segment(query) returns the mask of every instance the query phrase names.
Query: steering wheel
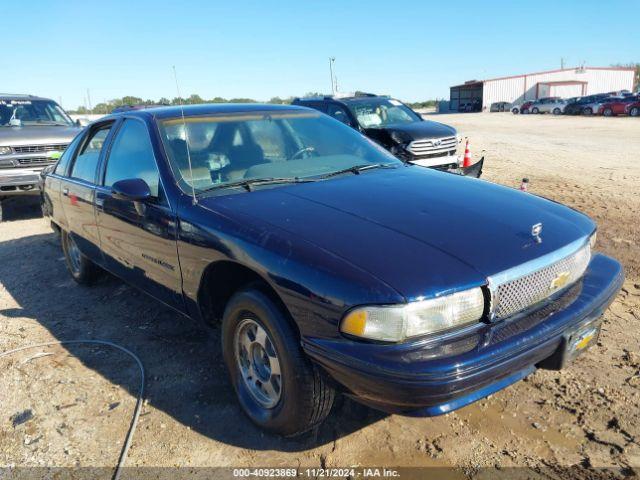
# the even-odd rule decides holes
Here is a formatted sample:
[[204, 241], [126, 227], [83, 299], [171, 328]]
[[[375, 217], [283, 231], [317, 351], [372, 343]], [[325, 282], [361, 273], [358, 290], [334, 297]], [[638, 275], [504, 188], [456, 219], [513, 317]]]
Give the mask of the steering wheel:
[[300, 149], [295, 153], [294, 153], [290, 159], [291, 160], [295, 160], [297, 159], [306, 153], [310, 154], [315, 152], [315, 148], [310, 146], [308, 146]]

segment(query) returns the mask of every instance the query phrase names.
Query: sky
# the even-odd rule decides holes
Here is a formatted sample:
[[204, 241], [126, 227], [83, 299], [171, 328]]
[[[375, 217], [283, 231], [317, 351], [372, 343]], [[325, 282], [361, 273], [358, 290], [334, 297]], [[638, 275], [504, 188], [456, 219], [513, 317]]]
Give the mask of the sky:
[[566, 66], [606, 66], [617, 63], [640, 62], [639, 0], [617, 1], [566, 0], [508, 1], [407, 1], [403, 0], [333, 1], [275, 0], [269, 1], [163, 0], [17, 0], [0, 0], [2, 24], [0, 92], [27, 93], [53, 98], [69, 109], [87, 104], [87, 90], [92, 104], [128, 95], [157, 100], [177, 96], [172, 66], [176, 66], [182, 97], [195, 93], [203, 97], [248, 97], [260, 100], [331, 91], [328, 57], [334, 57], [338, 89], [345, 92], [358, 90], [389, 94], [406, 102], [449, 97], [449, 86], [472, 80], [559, 68], [563, 57]]

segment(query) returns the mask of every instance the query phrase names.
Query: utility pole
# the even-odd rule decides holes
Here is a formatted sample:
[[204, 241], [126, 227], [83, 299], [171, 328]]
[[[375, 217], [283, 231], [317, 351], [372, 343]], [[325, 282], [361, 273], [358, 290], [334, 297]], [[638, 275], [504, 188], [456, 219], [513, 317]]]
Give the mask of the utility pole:
[[560, 60], [561, 68], [563, 71], [565, 64], [565, 60], [562, 56]]
[[333, 65], [335, 61], [335, 57], [329, 57], [330, 77], [331, 83], [331, 87], [332, 95], [335, 95], [335, 90], [336, 90], [334, 82], [334, 80]]
[[91, 111], [92, 109], [90, 96], [90, 92], [88, 88], [87, 89], [87, 96], [88, 110]]

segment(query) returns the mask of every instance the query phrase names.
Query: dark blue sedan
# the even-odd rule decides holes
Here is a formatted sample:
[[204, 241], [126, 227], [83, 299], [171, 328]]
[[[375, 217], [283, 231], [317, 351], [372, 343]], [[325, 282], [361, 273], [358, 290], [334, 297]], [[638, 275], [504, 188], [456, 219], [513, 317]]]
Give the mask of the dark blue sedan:
[[106, 269], [188, 317], [221, 325], [223, 356], [243, 410], [258, 426], [288, 436], [306, 431], [326, 418], [337, 391], [386, 412], [432, 416], [455, 410], [510, 385], [539, 368], [560, 369], [597, 340], [601, 316], [620, 288], [624, 276], [619, 262], [593, 251], [596, 226], [588, 217], [562, 205], [499, 185], [405, 164], [351, 128], [319, 112], [299, 107], [255, 105], [204, 105], [127, 111], [98, 120], [79, 134], [44, 181], [44, 208], [60, 236], [68, 267], [75, 281], [87, 285]]

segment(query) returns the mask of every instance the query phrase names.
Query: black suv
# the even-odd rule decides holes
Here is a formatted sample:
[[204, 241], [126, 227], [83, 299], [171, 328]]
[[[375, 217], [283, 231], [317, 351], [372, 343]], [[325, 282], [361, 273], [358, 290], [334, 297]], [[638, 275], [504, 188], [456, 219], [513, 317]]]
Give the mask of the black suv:
[[461, 140], [454, 127], [432, 121], [427, 121], [405, 104], [393, 98], [365, 93], [357, 93], [352, 96], [345, 97], [331, 96], [300, 98], [294, 98], [293, 104], [312, 108], [320, 111], [354, 128], [384, 147], [400, 159], [423, 166], [446, 170], [458, 171], [460, 163], [457, 154], [457, 147]]

